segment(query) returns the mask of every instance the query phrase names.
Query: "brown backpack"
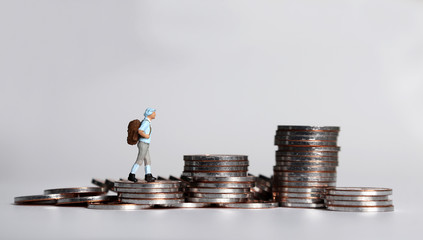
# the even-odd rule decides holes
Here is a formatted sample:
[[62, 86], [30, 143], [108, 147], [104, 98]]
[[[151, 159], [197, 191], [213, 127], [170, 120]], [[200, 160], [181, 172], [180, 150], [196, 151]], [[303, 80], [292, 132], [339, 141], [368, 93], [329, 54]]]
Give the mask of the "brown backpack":
[[128, 125], [128, 128], [127, 133], [128, 131], [127, 142], [128, 144], [133, 145], [137, 144], [138, 141], [140, 137], [139, 132], [138, 134], [138, 129], [139, 129], [141, 125], [141, 121], [137, 119], [130, 121]]

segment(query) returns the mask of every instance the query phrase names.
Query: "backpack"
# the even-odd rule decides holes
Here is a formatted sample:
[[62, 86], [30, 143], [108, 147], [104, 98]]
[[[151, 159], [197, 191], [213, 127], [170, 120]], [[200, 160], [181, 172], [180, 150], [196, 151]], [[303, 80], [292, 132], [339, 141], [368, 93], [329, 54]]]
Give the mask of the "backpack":
[[136, 119], [129, 122], [128, 127], [127, 133], [128, 133], [127, 139], [127, 143], [131, 145], [133, 145], [137, 144], [138, 140], [139, 140], [140, 136], [138, 132], [138, 128], [139, 129], [141, 125], [141, 121], [137, 119]]

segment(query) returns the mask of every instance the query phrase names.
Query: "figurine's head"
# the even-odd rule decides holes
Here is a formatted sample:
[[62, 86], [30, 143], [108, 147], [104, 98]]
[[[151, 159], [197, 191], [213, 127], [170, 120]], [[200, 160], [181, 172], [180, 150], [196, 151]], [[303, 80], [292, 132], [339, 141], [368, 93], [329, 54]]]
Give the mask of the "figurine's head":
[[144, 116], [149, 118], [150, 119], [155, 119], [156, 115], [156, 110], [152, 108], [147, 108], [145, 111]]

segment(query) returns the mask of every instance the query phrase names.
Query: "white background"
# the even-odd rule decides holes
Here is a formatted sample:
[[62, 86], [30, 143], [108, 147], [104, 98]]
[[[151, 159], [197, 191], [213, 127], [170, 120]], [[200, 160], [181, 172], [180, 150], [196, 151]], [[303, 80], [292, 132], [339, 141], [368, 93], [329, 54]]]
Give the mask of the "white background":
[[[405, 0], [233, 1], [21, 1], [0, 1], [0, 92], [1, 122], [0, 127], [1, 239], [200, 239], [282, 239], [332, 239], [407, 239], [418, 238], [421, 222], [421, 186], [423, 119], [423, 2]], [[271, 176], [274, 163], [273, 137], [278, 124], [341, 126], [339, 144], [341, 148], [337, 186], [373, 186], [394, 188], [394, 213], [364, 214], [281, 208], [269, 210], [235, 210], [219, 209], [138, 211], [130, 212], [89, 210], [84, 208], [12, 206], [14, 196], [41, 194], [45, 188], [90, 186], [91, 178], [113, 178], [126, 177], [136, 157], [137, 148], [126, 144], [126, 129], [129, 121], [141, 117], [146, 107], [157, 108], [157, 117], [153, 122], [151, 151], [153, 174], [163, 176], [180, 175], [183, 169], [183, 155], [211, 153], [244, 154], [250, 158], [250, 173]], [[143, 176], [143, 167], [137, 174]]]

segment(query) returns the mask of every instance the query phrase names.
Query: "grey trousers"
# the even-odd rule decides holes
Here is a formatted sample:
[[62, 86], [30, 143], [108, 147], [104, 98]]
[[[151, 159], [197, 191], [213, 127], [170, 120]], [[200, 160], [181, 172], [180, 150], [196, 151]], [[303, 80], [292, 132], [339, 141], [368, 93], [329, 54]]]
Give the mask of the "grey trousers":
[[137, 144], [139, 150], [136, 162], [138, 165], [142, 165], [143, 161], [146, 167], [146, 165], [151, 165], [151, 161], [149, 151], [149, 144], [141, 141], [140, 140]]

